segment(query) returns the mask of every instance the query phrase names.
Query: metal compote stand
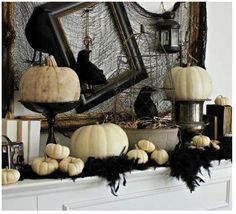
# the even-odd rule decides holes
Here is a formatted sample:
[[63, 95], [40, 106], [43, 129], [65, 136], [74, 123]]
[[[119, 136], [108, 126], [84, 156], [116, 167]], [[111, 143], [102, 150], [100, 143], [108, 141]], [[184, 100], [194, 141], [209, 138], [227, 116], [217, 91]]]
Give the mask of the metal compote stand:
[[46, 117], [48, 125], [48, 137], [46, 145], [47, 144], [51, 143], [55, 144], [57, 143], [55, 139], [54, 130], [55, 118], [58, 113], [61, 113], [69, 111], [73, 109], [78, 106], [79, 102], [79, 101], [64, 102], [50, 103], [30, 102], [22, 101], [18, 101], [21, 103], [28, 109], [35, 112], [40, 113], [41, 113]]
[[181, 130], [189, 134], [199, 134], [203, 132], [205, 128], [205, 127], [210, 124], [208, 122], [203, 120], [203, 105], [205, 101], [209, 101], [209, 99], [206, 99], [202, 100], [197, 100], [179, 101], [175, 101], [175, 117], [176, 123], [180, 126]]

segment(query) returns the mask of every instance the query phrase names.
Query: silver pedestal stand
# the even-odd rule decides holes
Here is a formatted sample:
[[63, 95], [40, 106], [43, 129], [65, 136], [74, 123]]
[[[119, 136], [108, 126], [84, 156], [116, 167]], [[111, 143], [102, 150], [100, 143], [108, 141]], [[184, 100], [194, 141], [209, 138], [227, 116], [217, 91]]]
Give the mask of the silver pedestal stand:
[[204, 122], [203, 119], [203, 105], [205, 100], [190, 100], [188, 101], [176, 101], [175, 104], [175, 118], [176, 122], [180, 127], [181, 130], [189, 134], [198, 134], [202, 133], [202, 132], [208, 124], [209, 123]]

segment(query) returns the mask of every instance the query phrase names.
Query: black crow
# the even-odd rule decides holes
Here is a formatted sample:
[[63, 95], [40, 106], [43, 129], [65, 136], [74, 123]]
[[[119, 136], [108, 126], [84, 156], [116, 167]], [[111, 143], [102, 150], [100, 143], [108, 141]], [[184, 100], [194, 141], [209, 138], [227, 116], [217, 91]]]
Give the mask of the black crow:
[[134, 103], [134, 109], [136, 114], [138, 118], [142, 118], [147, 117], [153, 119], [154, 116], [158, 116], [158, 112], [156, 106], [152, 100], [151, 97], [152, 92], [156, 91], [152, 88], [148, 86], [143, 86], [145, 87], [142, 87], [139, 93], [137, 98]]
[[97, 85], [106, 84], [107, 82], [105, 75], [103, 74], [103, 70], [100, 69], [89, 60], [89, 55], [91, 51], [92, 50], [83, 49], [85, 50], [81, 50], [78, 54], [76, 66], [76, 71], [79, 77], [81, 82], [88, 84], [90, 86]]
[[36, 55], [36, 51], [37, 51], [41, 52], [40, 55], [40, 62], [41, 60], [42, 52], [46, 53], [50, 55], [54, 55], [55, 52], [58, 51], [57, 48], [55, 41], [55, 36], [52, 30], [52, 27], [49, 21], [49, 17], [48, 14], [49, 10], [39, 6], [35, 8], [33, 12], [26, 25], [25, 31], [25, 35], [30, 45], [34, 50], [34, 56], [33, 54], [32, 64], [35, 60]]

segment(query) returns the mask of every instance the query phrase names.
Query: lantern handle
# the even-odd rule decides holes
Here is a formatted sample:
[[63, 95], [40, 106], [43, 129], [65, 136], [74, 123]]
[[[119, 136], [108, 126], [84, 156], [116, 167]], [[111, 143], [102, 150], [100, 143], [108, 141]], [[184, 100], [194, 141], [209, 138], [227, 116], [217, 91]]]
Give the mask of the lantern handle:
[[11, 144], [13, 142], [9, 139], [10, 138], [5, 135], [2, 135], [2, 137], [6, 139], [8, 144]]

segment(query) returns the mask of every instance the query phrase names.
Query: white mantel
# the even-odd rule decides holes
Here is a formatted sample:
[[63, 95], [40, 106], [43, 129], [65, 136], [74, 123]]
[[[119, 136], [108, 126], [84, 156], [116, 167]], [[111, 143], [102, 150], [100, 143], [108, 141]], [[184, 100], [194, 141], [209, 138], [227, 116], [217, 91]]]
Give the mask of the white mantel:
[[112, 195], [106, 181], [98, 177], [79, 178], [74, 182], [70, 179], [57, 180], [53, 179], [39, 180], [25, 180], [12, 185], [3, 186], [2, 191], [2, 204], [3, 210], [216, 210], [220, 209], [227, 210], [231, 209], [231, 161], [222, 161], [220, 165], [215, 161], [211, 170], [211, 179], [203, 168], [203, 175], [199, 175], [206, 181], [191, 194], [189, 190], [183, 182], [169, 176], [170, 172], [169, 168], [162, 167], [155, 170], [151, 169], [143, 171], [135, 171], [126, 174], [127, 182], [125, 188], [121, 183], [117, 198]]

